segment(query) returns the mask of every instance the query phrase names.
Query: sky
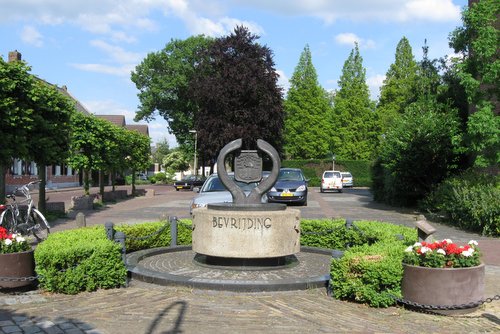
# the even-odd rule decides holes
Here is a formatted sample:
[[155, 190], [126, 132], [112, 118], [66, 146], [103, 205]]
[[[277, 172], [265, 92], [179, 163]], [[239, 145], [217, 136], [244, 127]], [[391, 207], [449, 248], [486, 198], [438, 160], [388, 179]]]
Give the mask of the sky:
[[[226, 0], [17, 0], [0, 0], [0, 54], [6, 61], [9, 51], [17, 50], [32, 69], [31, 73], [53, 84], [63, 86], [93, 114], [124, 115], [128, 124], [136, 124], [133, 119], [140, 103], [137, 97], [138, 91], [129, 75], [148, 53], [160, 51], [173, 39], [183, 39], [200, 34], [215, 37], [229, 35], [237, 25], [246, 26], [253, 33], [260, 36], [258, 42], [269, 47], [273, 52], [276, 71], [280, 74], [279, 85], [286, 90], [304, 47], [309, 46], [320, 85], [327, 90], [335, 90], [344, 64], [356, 41], [359, 46], [372, 99], [376, 100], [387, 71], [394, 61], [396, 46], [403, 36], [409, 39], [416, 61], [422, 59], [422, 47], [426, 39], [431, 59], [454, 54], [448, 45], [449, 34], [457, 27], [462, 25], [461, 13], [468, 0]], [[166, 140], [171, 148], [176, 146], [175, 138], [168, 133], [168, 124], [160, 115], [148, 123], [152, 144]]]

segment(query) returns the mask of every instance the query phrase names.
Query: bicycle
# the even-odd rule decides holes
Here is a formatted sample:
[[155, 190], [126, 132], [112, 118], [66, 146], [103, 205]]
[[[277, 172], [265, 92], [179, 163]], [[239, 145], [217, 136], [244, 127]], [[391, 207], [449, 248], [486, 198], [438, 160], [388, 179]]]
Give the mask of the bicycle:
[[[40, 182], [40, 180], [35, 180], [15, 189], [12, 194], [5, 196], [12, 201], [8, 204], [4, 205], [0, 205], [0, 211], [3, 209], [0, 215], [0, 225], [7, 229], [9, 233], [18, 233], [24, 236], [33, 236], [39, 242], [45, 240], [50, 232], [50, 227], [46, 219], [40, 211], [36, 209], [29, 188], [33, 185]], [[25, 199], [18, 202], [16, 199], [16, 193], [21, 192]], [[19, 207], [26, 203], [27, 207], [26, 212]]]

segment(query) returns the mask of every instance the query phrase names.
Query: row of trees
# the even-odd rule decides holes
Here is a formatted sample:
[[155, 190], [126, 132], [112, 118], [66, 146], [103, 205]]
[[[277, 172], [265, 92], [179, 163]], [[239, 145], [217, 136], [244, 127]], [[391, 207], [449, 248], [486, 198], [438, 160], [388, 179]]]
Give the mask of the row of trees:
[[75, 103], [55, 87], [30, 74], [30, 67], [23, 61], [7, 62], [0, 59], [0, 130], [2, 136], [2, 145], [0, 145], [0, 202], [5, 202], [5, 175], [14, 158], [35, 162], [38, 166], [40, 183], [39, 209], [45, 210], [45, 198], [46, 166], [56, 164], [67, 163], [74, 168], [85, 172], [85, 190], [88, 195], [89, 188], [88, 173], [92, 170], [112, 171], [137, 170], [146, 168], [149, 162], [150, 142], [147, 136], [115, 126], [108, 122], [76, 111]]
[[242, 137], [248, 147], [255, 138], [262, 138], [272, 143], [285, 158], [298, 159], [326, 158], [334, 154], [340, 159], [375, 160], [374, 188], [377, 199], [396, 204], [414, 204], [446, 177], [473, 166], [491, 166], [499, 163], [499, 125], [498, 110], [490, 101], [498, 101], [498, 1], [482, 0], [463, 13], [464, 25], [450, 34], [450, 44], [460, 56], [452, 59], [428, 59], [428, 45], [423, 45], [422, 60], [416, 61], [409, 42], [404, 36], [397, 45], [394, 62], [387, 71], [378, 102], [370, 100], [363, 59], [356, 44], [345, 62], [336, 92], [328, 92], [320, 86], [308, 45], [303, 51], [290, 81], [290, 88], [285, 98], [278, 86], [271, 50], [257, 43], [258, 37], [250, 34], [246, 28], [238, 27], [231, 35], [215, 39], [198, 36], [183, 41], [173, 40], [163, 50], [148, 55], [132, 74], [132, 79], [139, 90], [140, 108], [135, 120], [152, 118], [157, 112], [167, 120], [181, 147], [192, 152], [193, 139], [187, 130], [194, 129], [198, 132], [199, 150], [203, 162], [213, 163], [219, 150], [230, 140]]

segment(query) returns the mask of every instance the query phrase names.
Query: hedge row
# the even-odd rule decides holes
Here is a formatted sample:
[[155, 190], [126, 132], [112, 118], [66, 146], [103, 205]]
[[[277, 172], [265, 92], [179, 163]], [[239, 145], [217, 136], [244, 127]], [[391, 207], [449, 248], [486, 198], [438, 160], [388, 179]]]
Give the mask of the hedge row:
[[[395, 304], [392, 295], [401, 297], [400, 286], [402, 275], [402, 259], [404, 249], [415, 241], [417, 237], [415, 229], [378, 222], [357, 221], [351, 228], [347, 228], [344, 220], [301, 220], [301, 244], [307, 246], [343, 250], [345, 255], [339, 259], [332, 259], [331, 268], [331, 285], [335, 298], [361, 302], [377, 307], [383, 307]], [[112, 288], [125, 284], [126, 271], [121, 258], [120, 245], [106, 239], [104, 227], [98, 226], [55, 233], [37, 247], [35, 253], [37, 273], [41, 276], [40, 285], [44, 290], [72, 294], [82, 291], [90, 291], [100, 288]], [[171, 241], [169, 224], [164, 222], [131, 225], [120, 225], [115, 229], [126, 234], [126, 247], [128, 252], [151, 248], [169, 246]], [[191, 245], [191, 220], [179, 220], [177, 241], [179, 245]]]

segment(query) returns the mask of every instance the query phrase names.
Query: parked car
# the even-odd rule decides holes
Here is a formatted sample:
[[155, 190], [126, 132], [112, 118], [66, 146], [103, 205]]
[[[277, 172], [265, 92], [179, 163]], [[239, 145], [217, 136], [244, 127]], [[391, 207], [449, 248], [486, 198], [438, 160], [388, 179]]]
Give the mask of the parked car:
[[139, 180], [145, 181], [149, 179], [148, 178], [146, 174], [142, 173], [137, 173], [136, 175], [136, 179]]
[[349, 172], [341, 172], [342, 180], [343, 187], [353, 187], [353, 185], [354, 183], [352, 174]]
[[329, 190], [335, 190], [339, 192], [339, 193], [343, 191], [343, 186], [341, 172], [337, 171], [324, 171], [322, 176], [320, 188], [320, 192], [322, 193]]
[[[190, 204], [190, 215], [193, 209], [207, 206], [208, 204], [221, 203], [230, 203], [233, 201], [231, 193], [225, 188], [217, 174], [215, 173], [209, 176], [201, 188], [194, 188], [199, 193], [193, 199]], [[247, 183], [236, 181], [234, 182], [248, 195], [258, 184], [257, 182]], [[262, 198], [262, 203], [267, 203], [267, 196], [264, 194]], [[228, 173], [228, 176], [234, 180], [234, 173]], [[270, 172], [263, 172], [263, 178], [268, 176]]]
[[197, 175], [197, 176], [192, 175], [185, 178], [179, 181], [175, 181], [173, 185], [177, 192], [181, 189], [188, 189], [193, 190], [193, 188], [197, 187], [201, 187], [205, 181], [205, 177]]
[[287, 203], [294, 203], [306, 206], [307, 204], [307, 199], [308, 189], [307, 184], [308, 182], [304, 176], [302, 170], [297, 168], [281, 168], [279, 174], [278, 178], [275, 184], [267, 194], [268, 202]]

